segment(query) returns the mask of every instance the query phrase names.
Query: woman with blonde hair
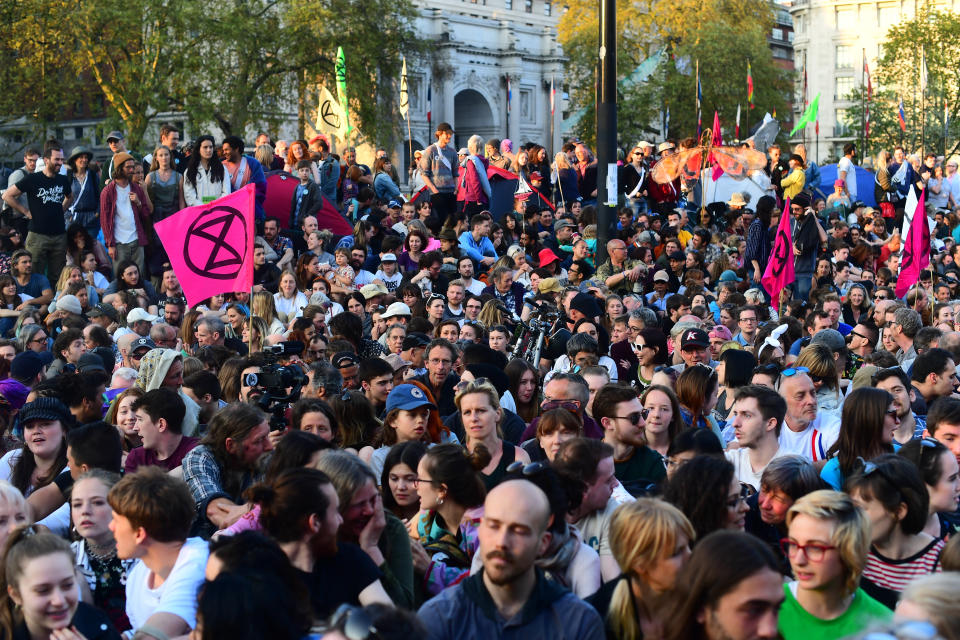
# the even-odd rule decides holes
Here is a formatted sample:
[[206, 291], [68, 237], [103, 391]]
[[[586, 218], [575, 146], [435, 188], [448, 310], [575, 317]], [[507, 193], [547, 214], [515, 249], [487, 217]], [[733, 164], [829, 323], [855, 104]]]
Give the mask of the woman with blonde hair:
[[639, 640], [643, 638], [662, 638], [663, 631], [662, 611], [675, 586], [677, 575], [690, 557], [690, 545], [697, 537], [692, 524], [678, 508], [662, 500], [654, 498], [640, 498], [633, 502], [623, 504], [614, 511], [610, 521], [610, 541], [612, 554], [622, 571], [621, 577], [606, 584], [588, 600], [605, 618], [607, 636], [624, 640]]
[[526, 451], [503, 440], [500, 426], [503, 419], [503, 411], [500, 406], [499, 395], [495, 387], [484, 379], [459, 383], [456, 388], [455, 402], [463, 425], [466, 438], [465, 446], [470, 451], [474, 451], [481, 445], [490, 453], [490, 460], [481, 470], [480, 475], [488, 491], [503, 479], [510, 464], [518, 460], [529, 464], [530, 459]]
[[554, 166], [554, 170], [556, 177], [557, 190], [554, 195], [555, 204], [562, 205], [564, 209], [568, 209], [568, 204], [578, 200], [580, 196], [578, 188], [576, 171], [570, 164], [566, 153], [559, 152], [555, 154]]
[[277, 312], [273, 296], [269, 291], [256, 291], [251, 298], [251, 311], [253, 315], [262, 319], [267, 327], [267, 331], [262, 335], [278, 335], [283, 334], [286, 330], [282, 323], [277, 316]]
[[269, 171], [274, 158], [274, 150], [268, 143], [257, 146], [254, 155], [255, 159], [264, 167]]
[[859, 583], [866, 565], [870, 543], [870, 524], [866, 515], [846, 493], [828, 490], [819, 490], [799, 498], [790, 508], [787, 514], [788, 535], [781, 540], [781, 548], [789, 560], [795, 580], [784, 584], [785, 599], [780, 611], [778, 629], [783, 640], [849, 637], [876, 622], [888, 621], [891, 617], [891, 611], [861, 589]]
[[953, 572], [945, 572], [922, 577], [911, 582], [904, 591], [895, 611], [897, 619], [927, 621], [933, 624], [944, 640], [960, 640], [960, 600], [956, 597], [960, 590], [960, 574]]
[[508, 325], [510, 320], [508, 316], [503, 310], [503, 305], [496, 299], [486, 301], [483, 306], [478, 316], [478, 320], [486, 329], [497, 325]]
[[817, 396], [818, 412], [824, 412], [839, 416], [842, 408], [841, 404], [842, 398], [840, 387], [840, 379], [836, 361], [830, 348], [823, 344], [810, 344], [803, 348], [793, 366], [797, 368], [805, 368], [814, 384]]
[[[250, 345], [249, 353], [262, 352], [264, 347], [267, 336], [270, 335], [267, 325], [263, 318], [257, 316], [253, 316], [242, 326], [242, 339], [244, 343]], [[253, 333], [250, 333], [251, 325]]]

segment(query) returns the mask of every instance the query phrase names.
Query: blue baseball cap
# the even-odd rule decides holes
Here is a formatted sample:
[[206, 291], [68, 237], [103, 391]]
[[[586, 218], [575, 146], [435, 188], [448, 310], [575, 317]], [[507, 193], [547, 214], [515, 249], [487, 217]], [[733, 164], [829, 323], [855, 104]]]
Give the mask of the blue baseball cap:
[[431, 401], [423, 390], [412, 384], [401, 384], [393, 389], [389, 394], [386, 403], [385, 412], [388, 413], [396, 409], [405, 410], [413, 410], [425, 406], [436, 410], [436, 405]]
[[718, 280], [718, 282], [741, 282], [742, 278], [738, 277], [736, 273], [732, 270], [724, 270]]
[[402, 206], [403, 202], [401, 200], [397, 199], [391, 199], [388, 204], [388, 208], [402, 208]]

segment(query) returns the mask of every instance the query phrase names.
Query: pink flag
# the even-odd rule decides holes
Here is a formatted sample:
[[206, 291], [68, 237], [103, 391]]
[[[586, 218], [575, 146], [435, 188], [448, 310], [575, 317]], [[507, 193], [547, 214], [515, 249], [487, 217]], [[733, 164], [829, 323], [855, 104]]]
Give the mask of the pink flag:
[[206, 204], [186, 208], [155, 224], [155, 230], [170, 259], [170, 263], [182, 286], [188, 305], [193, 306], [216, 294], [251, 290], [253, 282], [253, 265], [255, 186], [251, 183], [238, 191]]
[[768, 260], [768, 264], [761, 280], [762, 285], [771, 297], [773, 306], [778, 309], [780, 307], [780, 291], [795, 281], [793, 244], [791, 234], [790, 199], [786, 198], [784, 210], [781, 216], [773, 248]]
[[[711, 146], [722, 146], [723, 144], [719, 121], [718, 111], [715, 110], [713, 125], [712, 139]], [[712, 172], [712, 180], [715, 181], [723, 174], [723, 169], [716, 163], [714, 162]]]
[[921, 272], [930, 265], [930, 230], [925, 211], [924, 194], [921, 192], [911, 223], [901, 256], [899, 273], [896, 286], [895, 293], [898, 298], [903, 297], [911, 287], [920, 281]]

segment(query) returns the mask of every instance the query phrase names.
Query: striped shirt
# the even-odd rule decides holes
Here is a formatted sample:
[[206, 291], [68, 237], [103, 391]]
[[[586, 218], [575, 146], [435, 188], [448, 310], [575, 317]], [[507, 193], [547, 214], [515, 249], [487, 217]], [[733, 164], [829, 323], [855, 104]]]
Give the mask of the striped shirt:
[[863, 574], [861, 585], [866, 592], [890, 608], [894, 608], [900, 593], [914, 580], [929, 574], [941, 572], [940, 555], [945, 543], [943, 539], [935, 539], [914, 556], [897, 560], [887, 558], [879, 554], [875, 548], [871, 548]]

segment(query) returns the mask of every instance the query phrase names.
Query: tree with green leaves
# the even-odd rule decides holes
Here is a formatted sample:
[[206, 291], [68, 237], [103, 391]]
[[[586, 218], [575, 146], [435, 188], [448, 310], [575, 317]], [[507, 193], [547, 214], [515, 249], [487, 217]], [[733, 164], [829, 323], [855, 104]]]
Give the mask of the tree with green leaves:
[[[942, 153], [951, 151], [960, 134], [960, 127], [956, 122], [960, 113], [960, 40], [960, 16], [952, 13], [924, 10], [916, 18], [904, 21], [890, 28], [873, 76], [873, 98], [870, 104], [870, 134], [865, 154], [874, 155], [882, 149], [890, 150], [901, 143], [909, 152], [919, 152], [922, 142], [924, 152]], [[853, 91], [850, 98], [856, 104], [847, 110], [846, 124], [854, 132], [862, 132], [861, 97], [865, 89], [861, 87]], [[906, 119], [906, 132], [901, 130], [897, 115], [900, 98], [903, 102]], [[926, 86], [921, 100], [922, 79], [921, 68], [924, 57], [926, 64]], [[945, 116], [950, 127], [945, 135]]]
[[147, 126], [162, 113], [185, 112], [194, 131], [214, 124], [225, 133], [242, 135], [256, 128], [276, 125], [297, 113], [300, 128], [315, 115], [316, 99], [311, 87], [324, 83], [332, 86], [337, 43], [345, 46], [351, 113], [364, 138], [387, 144], [399, 134], [399, 118], [390, 106], [396, 94], [402, 52], [412, 61], [425, 56], [431, 47], [412, 30], [416, 13], [411, 0], [370, 0], [360, 3], [349, 0], [228, 0], [218, 3], [198, 3], [187, 0], [100, 0], [91, 3], [72, 0], [18, 0], [0, 3], [0, 61], [11, 62], [0, 66], [6, 92], [0, 99], [0, 114], [25, 117], [40, 130], [65, 116], [84, 81], [105, 99], [107, 126], [124, 128], [129, 148], [142, 148]]
[[[757, 123], [764, 112], [776, 109], [785, 112], [786, 100], [792, 87], [790, 74], [774, 63], [766, 38], [773, 25], [772, 8], [765, 0], [734, 2], [727, 0], [669, 0], [661, 2], [626, 0], [617, 4], [618, 44], [618, 131], [625, 144], [660, 132], [663, 111], [668, 107], [670, 112], [670, 136], [676, 138], [694, 135], [697, 129], [695, 67], [698, 59], [703, 93], [702, 110], [705, 128], [711, 126], [714, 109], [719, 111], [725, 137], [732, 138], [738, 103], [741, 107], [743, 127], [748, 118]], [[578, 136], [589, 141], [595, 140], [595, 93], [598, 28], [598, 3], [588, 0], [572, 0], [558, 27], [559, 38], [569, 59], [567, 73], [573, 106], [581, 115], [575, 129]], [[631, 81], [634, 70], [662, 47], [663, 51], [653, 72], [643, 81]], [[752, 68], [755, 110], [747, 117], [746, 70], [748, 59]]]

